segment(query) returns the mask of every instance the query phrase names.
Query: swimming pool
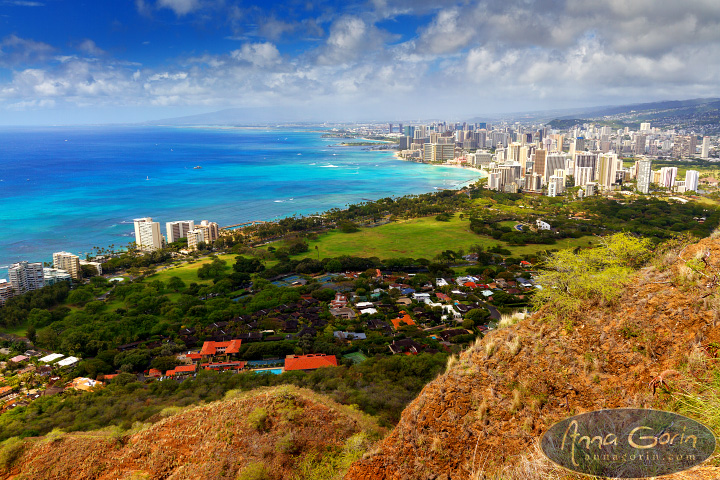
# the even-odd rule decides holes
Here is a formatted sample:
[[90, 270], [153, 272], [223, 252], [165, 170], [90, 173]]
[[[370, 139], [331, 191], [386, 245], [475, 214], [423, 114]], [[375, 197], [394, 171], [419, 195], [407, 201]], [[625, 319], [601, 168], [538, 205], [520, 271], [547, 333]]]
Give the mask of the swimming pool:
[[273, 368], [271, 369], [267, 369], [257, 370], [256, 369], [255, 374], [273, 374], [278, 375], [284, 372], [282, 368]]

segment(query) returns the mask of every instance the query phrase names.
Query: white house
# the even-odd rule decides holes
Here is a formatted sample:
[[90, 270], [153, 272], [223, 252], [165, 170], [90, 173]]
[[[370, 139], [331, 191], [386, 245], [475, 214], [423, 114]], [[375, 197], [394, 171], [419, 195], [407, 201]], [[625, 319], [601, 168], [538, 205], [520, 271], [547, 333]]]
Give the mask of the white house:
[[443, 278], [436, 278], [436, 286], [438, 287], [447, 286], [448, 284], [448, 282]]
[[536, 222], [537, 228], [540, 230], [551, 230], [551, 226], [547, 223], [539, 219], [537, 219]]
[[430, 294], [428, 293], [417, 293], [417, 292], [412, 294], [414, 300], [421, 301], [425, 301], [430, 299]]
[[453, 318], [457, 320], [462, 319], [462, 315], [456, 310], [455, 309], [453, 305], [442, 305], [443, 310], [447, 315], [443, 317], [450, 316], [454, 317]]

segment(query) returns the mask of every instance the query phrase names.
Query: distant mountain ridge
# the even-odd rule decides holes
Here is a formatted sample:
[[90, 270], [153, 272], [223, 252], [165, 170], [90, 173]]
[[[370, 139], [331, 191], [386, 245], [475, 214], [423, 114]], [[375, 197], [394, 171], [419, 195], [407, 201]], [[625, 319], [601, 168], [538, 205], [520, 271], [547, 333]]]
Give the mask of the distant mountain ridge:
[[[582, 123], [601, 120], [629, 125], [638, 124], [642, 121], [656, 122], [656, 126], [668, 126], [675, 125], [713, 132], [720, 129], [720, 98], [713, 97], [620, 105], [612, 105], [498, 114], [489, 114], [468, 119], [468, 123], [508, 121], [518, 121], [526, 123], [549, 124], [554, 120], [561, 120], [563, 125], [572, 119]], [[323, 118], [302, 108], [292, 107], [277, 108], [269, 107], [252, 107], [250, 108], [231, 108], [207, 113], [149, 121], [142, 124], [149, 125], [195, 126], [200, 125], [227, 126], [265, 126], [291, 123], [298, 124], [316, 125], [324, 122], [339, 123], [364, 123], [342, 120], [342, 112], [334, 111], [325, 113]], [[371, 123], [382, 123], [382, 120], [368, 120]]]

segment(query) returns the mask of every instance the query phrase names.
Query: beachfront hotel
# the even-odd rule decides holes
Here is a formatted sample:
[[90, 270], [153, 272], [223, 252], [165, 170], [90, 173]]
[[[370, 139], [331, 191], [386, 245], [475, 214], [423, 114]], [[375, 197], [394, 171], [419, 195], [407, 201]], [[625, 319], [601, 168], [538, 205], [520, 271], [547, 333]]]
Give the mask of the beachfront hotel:
[[194, 220], [187, 220], [181, 221], [166, 222], [166, 239], [168, 243], [172, 243], [177, 241], [188, 236], [188, 232], [195, 229], [195, 224]]
[[144, 218], [134, 219], [135, 237], [136, 246], [141, 251], [151, 252], [159, 249], [163, 247], [163, 237], [160, 231], [160, 226], [159, 222], [153, 222], [151, 217], [146, 217]]
[[73, 279], [80, 279], [82, 275], [80, 267], [80, 261], [78, 256], [64, 251], [62, 252], [57, 252], [53, 253], [53, 264], [55, 269], [59, 269], [68, 272]]
[[42, 263], [31, 263], [24, 261], [10, 265], [8, 270], [10, 283], [16, 295], [22, 294], [44, 287], [44, 276]]

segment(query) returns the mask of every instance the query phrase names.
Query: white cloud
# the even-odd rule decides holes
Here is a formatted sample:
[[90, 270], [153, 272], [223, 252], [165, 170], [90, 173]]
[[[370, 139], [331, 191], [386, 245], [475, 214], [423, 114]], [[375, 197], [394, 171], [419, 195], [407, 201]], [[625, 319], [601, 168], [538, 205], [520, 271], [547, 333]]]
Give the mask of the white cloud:
[[267, 42], [264, 43], [244, 44], [241, 49], [232, 51], [230, 55], [233, 59], [245, 61], [259, 67], [268, 67], [277, 63], [280, 61], [280, 54], [277, 48], [274, 44]]
[[170, 72], [165, 72], [159, 73], [148, 77], [148, 81], [153, 82], [161, 80], [185, 80], [189, 75], [185, 72], [180, 72], [173, 74], [168, 73]]
[[0, 41], [0, 67], [13, 67], [18, 65], [44, 61], [49, 58], [55, 49], [49, 45], [44, 43], [18, 37], [17, 35], [11, 34]]
[[105, 55], [105, 52], [97, 46], [93, 40], [89, 39], [84, 39], [78, 46], [78, 50], [90, 55], [95, 56]]
[[200, 2], [197, 0], [158, 0], [157, 4], [159, 8], [167, 8], [173, 10], [177, 16], [183, 16], [193, 11], [198, 9], [200, 6]]

